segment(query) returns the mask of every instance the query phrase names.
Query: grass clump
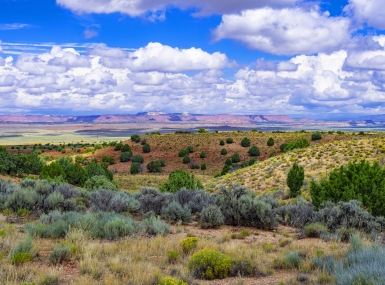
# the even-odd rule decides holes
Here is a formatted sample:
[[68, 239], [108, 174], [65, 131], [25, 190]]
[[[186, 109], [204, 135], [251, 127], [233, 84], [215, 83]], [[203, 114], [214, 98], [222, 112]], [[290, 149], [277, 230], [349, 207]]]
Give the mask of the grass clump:
[[168, 262], [172, 264], [177, 263], [175, 262], [179, 259], [180, 255], [179, 251], [175, 250], [171, 250], [167, 252], [167, 254]]
[[71, 251], [69, 247], [59, 245], [55, 245], [54, 249], [49, 256], [49, 260], [50, 260], [52, 264], [56, 265], [62, 263], [63, 261], [67, 261], [69, 260], [71, 255]]
[[192, 256], [188, 264], [188, 267], [193, 276], [197, 278], [212, 280], [216, 278], [224, 279], [228, 276], [231, 268], [232, 262], [230, 258], [220, 252], [213, 250], [207, 249], [203, 249], [198, 252]]
[[26, 252], [19, 252], [15, 254], [14, 254], [11, 259], [11, 264], [15, 265], [19, 265], [32, 261], [32, 257], [30, 253]]
[[327, 228], [324, 224], [320, 223], [312, 223], [305, 226], [304, 232], [305, 230], [305, 235], [308, 237], [312, 237], [317, 238], [321, 236], [321, 234], [325, 233], [327, 232]]

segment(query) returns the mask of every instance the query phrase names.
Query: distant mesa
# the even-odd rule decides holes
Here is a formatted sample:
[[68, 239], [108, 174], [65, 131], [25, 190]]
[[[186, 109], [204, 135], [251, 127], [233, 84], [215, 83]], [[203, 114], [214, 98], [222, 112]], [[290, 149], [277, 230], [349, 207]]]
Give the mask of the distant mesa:
[[13, 115], [0, 115], [0, 123], [7, 124], [63, 124], [79, 123], [98, 124], [131, 123], [140, 123], [185, 124], [214, 125], [226, 125], [230, 126], [241, 125], [258, 125], [276, 127], [282, 125], [300, 127], [310, 127], [314, 126], [323, 127], [363, 127], [380, 126], [385, 120], [385, 115], [377, 115], [361, 117], [357, 120], [338, 120], [332, 121], [318, 120], [307, 118], [292, 118], [286, 115], [246, 115], [216, 114], [212, 115], [206, 114], [194, 114], [186, 112], [182, 113], [168, 113], [160, 111], [151, 111], [149, 112], [142, 112], [135, 114], [109, 114], [99, 115], [81, 116], [29, 115], [11, 114]]

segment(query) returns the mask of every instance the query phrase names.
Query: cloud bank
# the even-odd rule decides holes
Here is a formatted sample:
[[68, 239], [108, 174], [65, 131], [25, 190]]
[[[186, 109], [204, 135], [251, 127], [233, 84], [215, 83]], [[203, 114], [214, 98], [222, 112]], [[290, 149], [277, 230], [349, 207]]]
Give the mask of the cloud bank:
[[[0, 110], [31, 111], [37, 113], [52, 109], [75, 112], [114, 113], [133, 113], [145, 110], [161, 110], [177, 112], [259, 114], [276, 114], [283, 113], [309, 115], [316, 113], [378, 113], [385, 112], [385, 35], [370, 38], [378, 44], [377, 48], [354, 50], [342, 49], [329, 53], [320, 53], [316, 55], [298, 55], [284, 61], [276, 62], [260, 59], [251, 67], [237, 67], [223, 53], [208, 53], [199, 49], [181, 49], [151, 42], [146, 46], [133, 51], [101, 46], [90, 49], [87, 54], [81, 54], [74, 48], [62, 48], [54, 45], [50, 51], [37, 54], [23, 54], [15, 58], [8, 56], [0, 66]], [[230, 65], [233, 67], [235, 77], [231, 80], [223, 78], [223, 69]]]

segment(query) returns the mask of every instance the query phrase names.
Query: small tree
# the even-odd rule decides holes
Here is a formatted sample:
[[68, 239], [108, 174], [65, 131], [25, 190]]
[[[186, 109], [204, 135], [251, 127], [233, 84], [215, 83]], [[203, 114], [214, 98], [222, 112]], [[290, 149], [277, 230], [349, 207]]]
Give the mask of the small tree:
[[198, 133], [209, 133], [209, 131], [204, 128], [199, 128]]
[[271, 147], [272, 146], [274, 145], [274, 139], [270, 137], [267, 142], [267, 146]]
[[290, 197], [294, 198], [298, 196], [300, 192], [301, 187], [303, 186], [304, 176], [304, 168], [296, 163], [294, 163], [294, 164], [290, 170], [287, 177], [287, 184], [290, 190]]
[[186, 150], [189, 152], [187, 153], [193, 153], [193, 151], [194, 151], [192, 146], [188, 146]]
[[223, 140], [220, 140], [220, 144], [222, 147], [225, 143]]
[[242, 147], [250, 147], [251, 141], [250, 143], [250, 139], [249, 139], [246, 137], [242, 139], [241, 144]]
[[232, 144], [233, 143], [233, 139], [231, 138], [227, 138], [226, 141], [227, 144]]
[[253, 146], [249, 149], [248, 154], [251, 156], [258, 156], [260, 155], [260, 151], [258, 147], [257, 146]]
[[189, 153], [187, 149], [181, 149], [178, 154], [179, 157], [183, 157]]
[[205, 163], [203, 163], [200, 168], [202, 171], [206, 170], [207, 168]]
[[200, 154], [200, 158], [206, 158], [206, 152], [204, 151], [203, 150]]
[[227, 154], [227, 150], [223, 148], [222, 150], [221, 148], [220, 154], [222, 155], [226, 155]]

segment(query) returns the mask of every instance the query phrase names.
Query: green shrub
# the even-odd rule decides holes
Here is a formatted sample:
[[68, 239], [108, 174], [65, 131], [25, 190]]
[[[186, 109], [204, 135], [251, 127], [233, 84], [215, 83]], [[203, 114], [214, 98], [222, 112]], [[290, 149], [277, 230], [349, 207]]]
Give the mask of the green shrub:
[[220, 140], [220, 144], [221, 146], [225, 145], [225, 142], [222, 140]]
[[203, 249], [198, 252], [192, 256], [188, 264], [188, 267], [194, 277], [198, 278], [212, 280], [216, 278], [226, 278], [229, 274], [232, 263], [231, 258], [217, 251], [208, 249]]
[[39, 176], [40, 179], [53, 179], [60, 176], [64, 178], [65, 178], [65, 173], [62, 167], [59, 163], [55, 162], [52, 162], [48, 165], [44, 165], [42, 170]]
[[170, 277], [164, 277], [166, 278], [162, 278], [158, 283], [158, 285], [187, 285], [189, 284], [181, 280]]
[[310, 142], [306, 139], [305, 138], [301, 138], [296, 141], [289, 144], [285, 147], [284, 152], [292, 151], [292, 150], [296, 149], [305, 148], [310, 146]]
[[181, 241], [180, 245], [182, 248], [183, 253], [187, 254], [191, 253], [194, 249], [196, 249], [199, 239], [195, 237], [187, 237]]
[[124, 144], [121, 148], [121, 151], [124, 152], [128, 152], [132, 153], [132, 149], [131, 148], [128, 144]]
[[287, 269], [288, 267], [289, 269], [294, 268], [299, 268], [300, 263], [301, 265], [302, 260], [298, 253], [296, 252], [289, 252], [286, 256], [284, 261]]
[[61, 263], [64, 261], [68, 261], [70, 260], [71, 252], [70, 248], [65, 246], [57, 245], [55, 245], [54, 249], [49, 256], [49, 260], [50, 260], [52, 264], [56, 265]]
[[204, 151], [203, 150], [200, 154], [200, 158], [206, 158], [206, 152]]
[[122, 149], [123, 145], [122, 143], [116, 143], [114, 147], [114, 151], [117, 151]]
[[234, 153], [231, 157], [232, 163], [236, 163], [240, 162], [240, 157], [238, 153]]
[[88, 190], [89, 191], [94, 191], [100, 189], [104, 189], [116, 191], [118, 190], [118, 186], [117, 185], [114, 181], [110, 181], [109, 179], [104, 176], [93, 176], [84, 183], [84, 188]]
[[60, 283], [59, 277], [56, 275], [49, 275], [45, 276], [40, 280], [39, 285], [59, 285]]
[[227, 154], [227, 150], [223, 148], [222, 150], [221, 148], [220, 154], [222, 155], [226, 155]]
[[178, 203], [174, 201], [162, 209], [162, 217], [167, 220], [174, 223], [181, 221], [184, 224], [190, 223], [192, 218], [190, 209], [186, 206], [183, 207]]
[[189, 146], [185, 149], [189, 152], [187, 153], [193, 153], [194, 151], [192, 146]]
[[145, 143], [142, 147], [143, 153], [149, 153], [151, 150], [151, 146], [150, 145], [146, 143], [146, 145]]
[[144, 158], [140, 155], [134, 155], [132, 158], [132, 162], [135, 163], [140, 163], [140, 164], [144, 162]]
[[169, 180], [162, 185], [159, 189], [162, 192], [168, 192], [175, 193], [179, 191], [183, 187], [190, 190], [199, 189], [203, 189], [203, 186], [199, 180], [195, 179], [195, 175], [187, 173], [186, 171], [180, 170], [175, 170], [169, 174]]
[[137, 162], [133, 162], [131, 165], [130, 169], [130, 173], [132, 174], [136, 174], [140, 172], [140, 170], [141, 164]]
[[188, 150], [186, 149], [181, 149], [178, 154], [179, 157], [183, 157], [189, 154]]
[[136, 134], [135, 134], [131, 136], [131, 140], [134, 142], [139, 143], [141, 140], [140, 136]]
[[209, 206], [205, 208], [201, 211], [200, 216], [199, 223], [202, 228], [215, 228], [219, 227], [224, 224], [224, 217], [220, 209], [215, 205], [209, 205]]
[[250, 143], [250, 139], [249, 139], [246, 137], [242, 139], [241, 144], [242, 147], [250, 147], [251, 141]]
[[207, 167], [205, 163], [201, 164], [200, 170], [201, 169], [203, 171], [207, 169]]
[[172, 251], [168, 251], [167, 254], [168, 262], [173, 264], [174, 262], [175, 264], [178, 259], [179, 259], [180, 255], [179, 251], [175, 250], [170, 250]]
[[283, 153], [285, 149], [288, 144], [285, 143], [280, 145], [280, 149]]
[[225, 165], [231, 166], [233, 164], [231, 159], [229, 158], [227, 158], [225, 162]]
[[127, 162], [131, 160], [132, 154], [131, 152], [122, 152], [120, 156], [120, 162]]
[[316, 238], [320, 237], [320, 235], [325, 233], [327, 232], [327, 228], [324, 224], [320, 223], [313, 223], [311, 224], [307, 224], [309, 225], [305, 226], [305, 235], [308, 237], [312, 237]]
[[161, 162], [159, 161], [151, 161], [151, 162], [147, 164], [147, 170], [152, 173], [158, 173], [162, 172]]
[[267, 146], [271, 147], [272, 146], [274, 145], [274, 139], [270, 137], [267, 142]]
[[110, 164], [115, 164], [115, 159], [112, 157], [111, 157], [104, 155], [102, 158], [102, 162], [104, 162]]
[[227, 138], [226, 141], [227, 144], [232, 144], [233, 143], [233, 139], [231, 138]]
[[314, 133], [313, 132], [311, 139], [313, 140], [311, 141], [321, 140], [322, 139], [322, 135], [318, 132]]
[[361, 161], [360, 163], [352, 162], [346, 166], [342, 166], [338, 169], [333, 170], [328, 177], [328, 179], [321, 180], [319, 183], [312, 181], [310, 187], [310, 191], [312, 202], [317, 209], [323, 202], [330, 201], [335, 203], [341, 201], [360, 200], [365, 208], [372, 214], [376, 216], [385, 216], [385, 197], [383, 189], [385, 189], [385, 170], [379, 163], [375, 163], [372, 165], [366, 161]]
[[191, 160], [189, 155], [185, 155], [183, 158], [183, 163], [186, 164], [190, 163]]
[[32, 257], [30, 253], [24, 252], [19, 252], [12, 256], [11, 260], [11, 264], [15, 265], [19, 265], [32, 261]]
[[149, 216], [151, 217], [145, 219], [140, 223], [139, 228], [141, 232], [146, 234], [153, 235], [165, 235], [169, 233], [171, 231], [169, 226], [163, 221], [158, 217], [158, 218], [153, 215]]
[[248, 150], [248, 154], [251, 156], [258, 156], [260, 155], [260, 151], [258, 147], [257, 146], [253, 146]]

